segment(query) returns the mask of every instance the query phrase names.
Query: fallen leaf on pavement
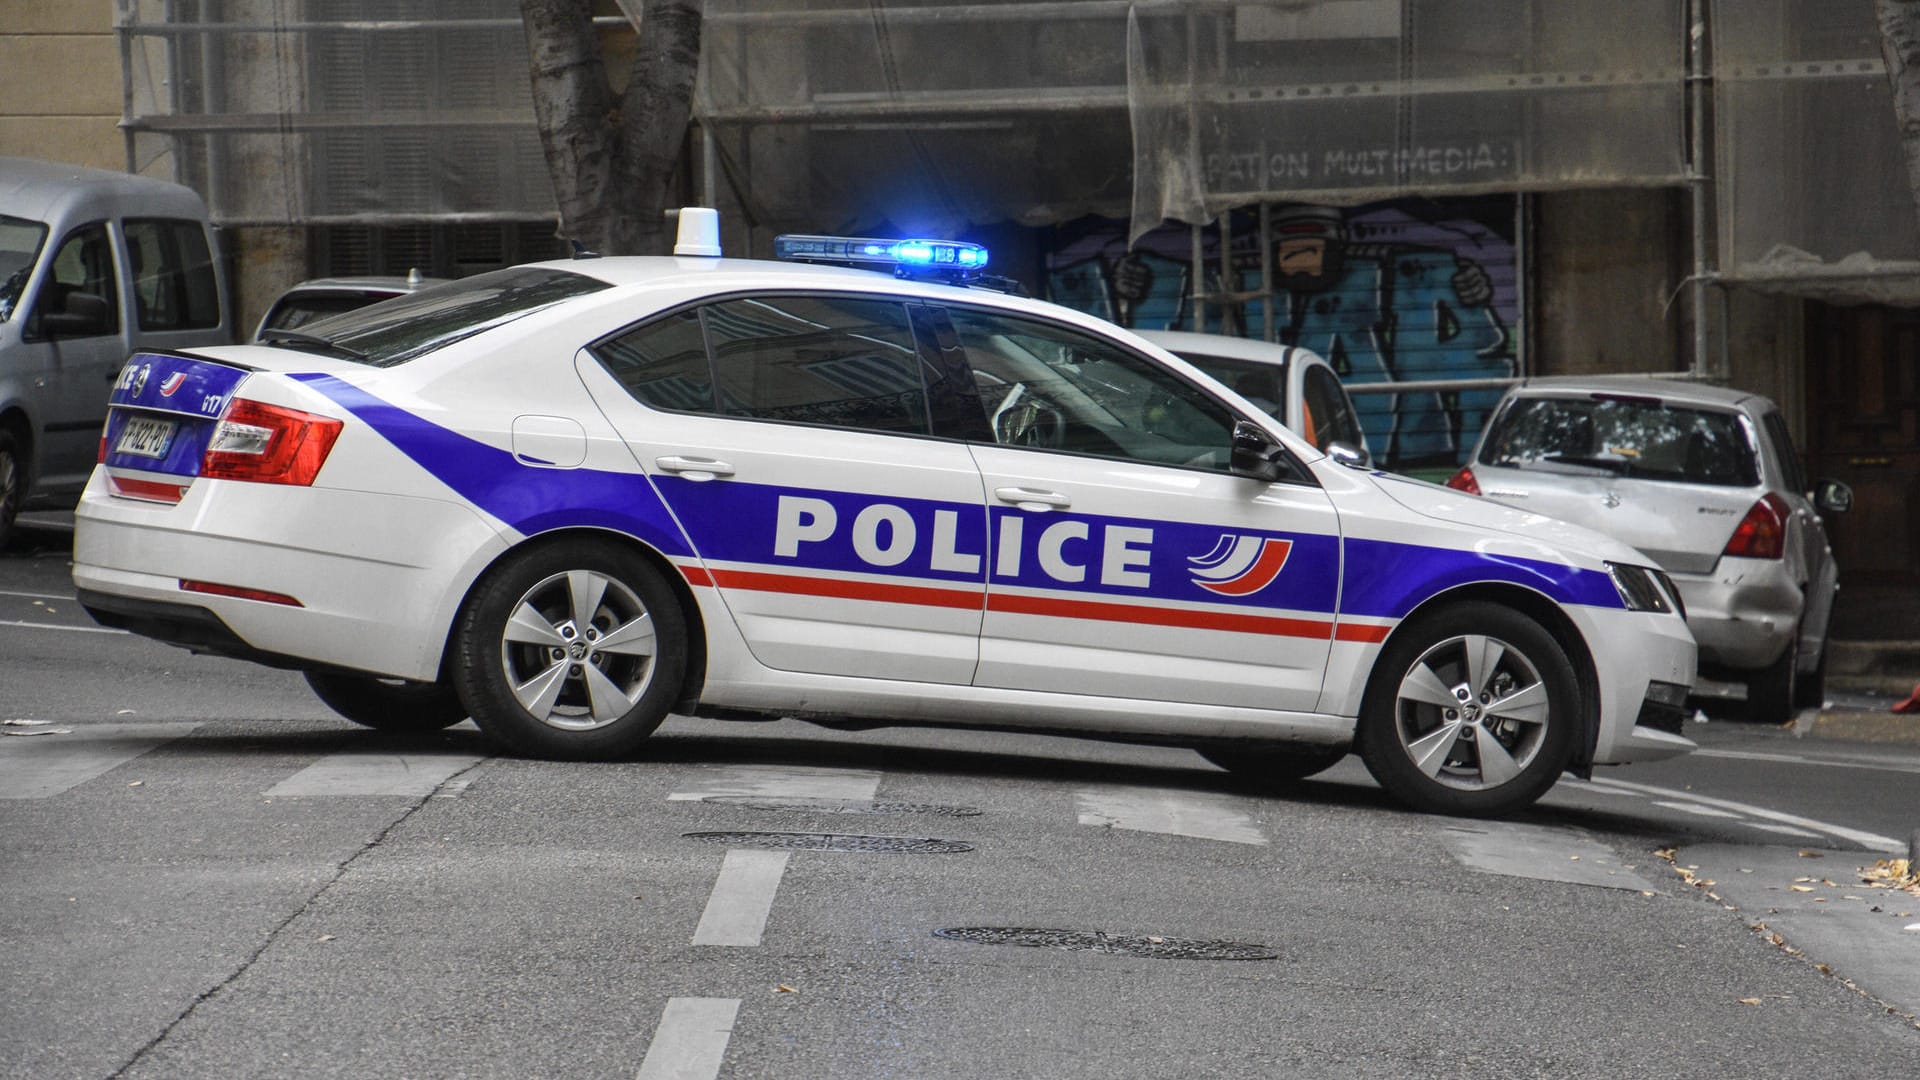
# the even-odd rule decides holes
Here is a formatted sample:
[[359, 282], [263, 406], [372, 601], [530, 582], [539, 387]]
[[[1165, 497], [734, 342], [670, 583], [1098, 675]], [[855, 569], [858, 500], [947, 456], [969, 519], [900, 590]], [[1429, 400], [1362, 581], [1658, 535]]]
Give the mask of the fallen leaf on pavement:
[[1761, 998], [1738, 998], [1739, 1003], [1749, 1005], [1759, 1005], [1763, 1003]]
[[1823, 854], [1819, 852], [1810, 850], [1801, 850], [1797, 852], [1799, 857], [1815, 859], [1824, 858]]

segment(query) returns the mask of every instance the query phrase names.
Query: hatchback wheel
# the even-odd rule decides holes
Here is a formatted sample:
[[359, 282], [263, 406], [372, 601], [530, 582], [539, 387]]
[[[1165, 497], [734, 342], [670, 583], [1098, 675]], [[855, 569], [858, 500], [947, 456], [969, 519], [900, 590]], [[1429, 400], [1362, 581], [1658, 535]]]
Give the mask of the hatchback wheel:
[[467, 719], [468, 712], [452, 688], [445, 685], [331, 672], [309, 671], [304, 673], [309, 685], [324, 704], [350, 721], [383, 731], [399, 733], [436, 731]]
[[1576, 732], [1582, 729], [1576, 676], [1562, 649], [1542, 626], [1524, 615], [1493, 603], [1477, 602], [1455, 605], [1403, 627], [1383, 652], [1363, 704], [1358, 733], [1360, 753], [1370, 772], [1390, 794], [1418, 810], [1487, 817], [1510, 812], [1532, 803], [1556, 781], [1570, 760]]
[[0, 428], [0, 548], [4, 548], [9, 539], [25, 493], [25, 468], [13, 434]]
[[1781, 657], [1767, 667], [1751, 674], [1747, 680], [1747, 712], [1749, 719], [1761, 723], [1779, 726], [1791, 722], [1797, 710], [1800, 694], [1796, 668], [1798, 635], [1786, 645]]
[[610, 545], [567, 541], [511, 556], [484, 577], [465, 606], [454, 631], [453, 682], [469, 712], [486, 733], [520, 754], [567, 759], [610, 759], [629, 755], [659, 726], [677, 696], [686, 663], [685, 623], [675, 596], [659, 572], [639, 556]]

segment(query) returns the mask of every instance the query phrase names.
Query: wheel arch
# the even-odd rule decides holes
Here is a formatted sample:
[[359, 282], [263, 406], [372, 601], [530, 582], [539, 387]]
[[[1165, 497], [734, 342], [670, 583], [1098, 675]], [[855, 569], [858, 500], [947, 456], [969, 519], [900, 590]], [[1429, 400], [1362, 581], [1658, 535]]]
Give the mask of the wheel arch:
[[[1482, 582], [1455, 587], [1425, 599], [1400, 621], [1382, 644], [1382, 655], [1410, 625], [1417, 626], [1424, 616], [1457, 604], [1474, 601], [1492, 602], [1521, 613], [1542, 626], [1562, 648], [1575, 673], [1581, 699], [1581, 728], [1569, 767], [1580, 775], [1589, 775], [1599, 732], [1599, 678], [1592, 651], [1584, 634], [1558, 603], [1537, 591], [1524, 586], [1499, 582]], [[1366, 681], [1361, 700], [1364, 704], [1373, 695], [1378, 679], [1395, 678], [1377, 663]]]
[[675, 596], [687, 628], [687, 667], [675, 699], [674, 712], [690, 713], [699, 701], [707, 667], [707, 633], [701, 609], [684, 575], [660, 550], [629, 534], [603, 528], [572, 527], [543, 532], [501, 550], [472, 576], [445, 629], [440, 658], [440, 679], [447, 682], [454, 633], [484, 580], [506, 561], [524, 554], [572, 542], [587, 542], [614, 546], [643, 559], [659, 573]]

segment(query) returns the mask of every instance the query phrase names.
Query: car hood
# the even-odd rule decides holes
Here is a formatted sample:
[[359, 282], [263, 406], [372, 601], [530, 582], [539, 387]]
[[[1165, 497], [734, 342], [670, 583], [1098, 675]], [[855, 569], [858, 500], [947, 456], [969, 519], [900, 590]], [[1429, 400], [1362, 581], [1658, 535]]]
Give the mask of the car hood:
[[1636, 548], [1590, 528], [1427, 482], [1391, 473], [1377, 472], [1371, 475], [1383, 493], [1413, 513], [1444, 522], [1457, 523], [1508, 534], [1581, 554], [1596, 560], [1651, 566], [1658, 564]]

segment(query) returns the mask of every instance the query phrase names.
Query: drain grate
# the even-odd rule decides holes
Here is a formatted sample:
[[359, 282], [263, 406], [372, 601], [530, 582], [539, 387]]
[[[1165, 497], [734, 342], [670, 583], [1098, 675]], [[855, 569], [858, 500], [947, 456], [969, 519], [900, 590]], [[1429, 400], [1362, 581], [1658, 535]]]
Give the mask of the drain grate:
[[1045, 948], [1067, 951], [1084, 951], [1154, 959], [1273, 960], [1279, 955], [1263, 945], [1237, 942], [1166, 938], [1155, 935], [1137, 936], [1107, 934], [1099, 931], [990, 927], [941, 928], [932, 932], [937, 937], [982, 944], [998, 944]]
[[973, 845], [964, 842], [942, 839], [850, 834], [718, 831], [686, 833], [684, 837], [708, 843], [739, 847], [848, 852], [885, 853], [959, 853], [973, 850]]
[[706, 797], [701, 801], [772, 811], [848, 814], [916, 814], [955, 817], [981, 816], [983, 810], [972, 807], [890, 802], [794, 797], [774, 799], [762, 796], [738, 796], [719, 795]]

